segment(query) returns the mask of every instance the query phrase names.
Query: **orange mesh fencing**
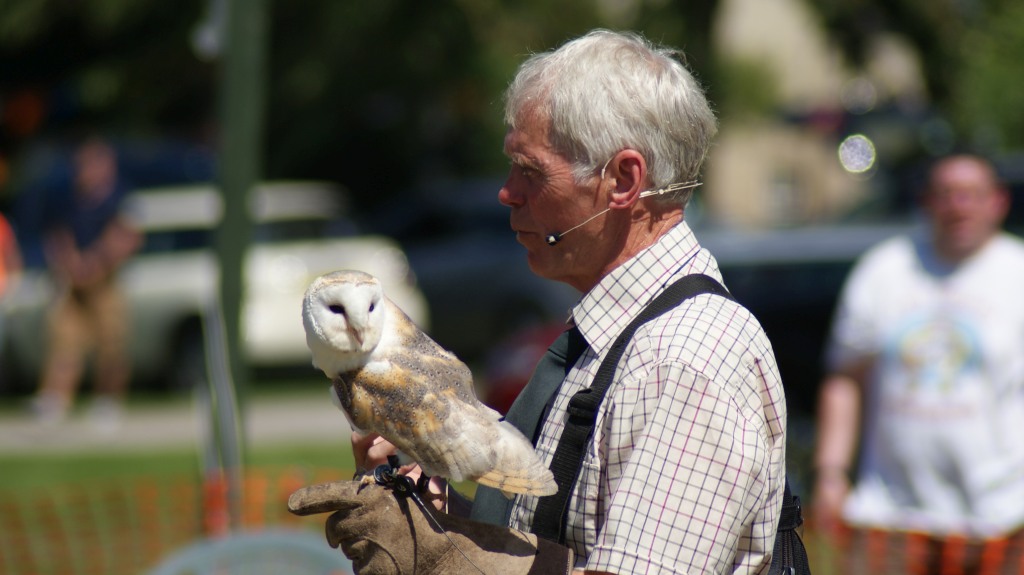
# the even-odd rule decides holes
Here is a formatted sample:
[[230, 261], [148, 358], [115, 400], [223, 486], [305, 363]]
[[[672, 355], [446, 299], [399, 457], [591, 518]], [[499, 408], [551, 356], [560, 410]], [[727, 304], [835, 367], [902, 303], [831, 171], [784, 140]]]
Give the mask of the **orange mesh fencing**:
[[[203, 537], [227, 534], [231, 528], [227, 477], [212, 477], [205, 480], [192, 476], [150, 477], [95, 483], [72, 484], [14, 492], [0, 492], [0, 573], [11, 575], [137, 575], [158, 562], [162, 557]], [[336, 469], [248, 469], [241, 480], [239, 528], [292, 527], [322, 532], [323, 517], [297, 517], [287, 511], [287, 498], [296, 489], [305, 485], [344, 478], [345, 473]]]
[[[227, 535], [232, 530], [228, 477], [148, 477], [105, 482], [79, 483], [14, 492], [0, 492], [0, 574], [12, 575], [137, 575], [159, 563], [161, 559], [203, 537]], [[1024, 575], [1024, 532], [1004, 539], [972, 540], [961, 537], [934, 538], [922, 533], [862, 529], [845, 531], [837, 538], [826, 538], [807, 524], [802, 533], [814, 575], [904, 574], [909, 575]], [[237, 529], [282, 528], [307, 529], [322, 535], [324, 516], [298, 517], [287, 512], [287, 497], [304, 485], [348, 478], [344, 469], [250, 468], [242, 476]]]
[[1004, 538], [976, 539], [958, 535], [938, 536], [917, 532], [874, 529], [848, 529], [830, 538], [808, 527], [803, 536], [808, 552], [812, 572], [816, 575], [1024, 575], [1024, 530]]

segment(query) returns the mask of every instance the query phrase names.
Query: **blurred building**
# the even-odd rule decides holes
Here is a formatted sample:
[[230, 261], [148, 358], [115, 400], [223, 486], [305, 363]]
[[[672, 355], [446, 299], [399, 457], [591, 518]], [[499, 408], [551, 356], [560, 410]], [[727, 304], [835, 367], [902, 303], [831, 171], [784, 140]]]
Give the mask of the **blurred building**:
[[830, 41], [812, 9], [803, 0], [721, 0], [713, 32], [714, 51], [735, 73], [748, 76], [743, 85], [750, 100], [760, 99], [762, 109], [744, 110], [729, 109], [707, 165], [704, 206], [707, 216], [722, 224], [758, 228], [796, 225], [830, 220], [871, 199], [871, 194], [892, 193], [871, 180], [878, 169], [879, 156], [905, 154], [911, 143], [896, 123], [889, 123], [890, 129], [866, 135], [861, 143], [859, 162], [844, 167], [838, 148], [863, 119], [884, 109], [915, 116], [928, 108], [920, 62], [911, 45], [894, 36], [878, 36], [862, 69], [853, 69]]

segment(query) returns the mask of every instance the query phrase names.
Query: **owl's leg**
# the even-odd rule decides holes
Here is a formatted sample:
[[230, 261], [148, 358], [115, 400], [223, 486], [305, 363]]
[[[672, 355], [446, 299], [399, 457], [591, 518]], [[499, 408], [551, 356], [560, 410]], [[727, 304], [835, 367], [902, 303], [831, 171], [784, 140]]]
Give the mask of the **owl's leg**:
[[416, 490], [420, 493], [424, 493], [429, 494], [429, 483], [432, 478], [424, 473], [422, 473], [419, 477], [416, 482]]

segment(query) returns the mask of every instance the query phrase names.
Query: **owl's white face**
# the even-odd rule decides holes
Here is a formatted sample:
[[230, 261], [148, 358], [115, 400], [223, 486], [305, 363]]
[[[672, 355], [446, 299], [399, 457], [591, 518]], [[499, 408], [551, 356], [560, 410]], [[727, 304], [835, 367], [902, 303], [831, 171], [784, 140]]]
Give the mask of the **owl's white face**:
[[327, 373], [328, 377], [334, 377], [338, 373], [356, 368], [366, 361], [366, 355], [374, 350], [381, 338], [384, 325], [386, 307], [383, 303], [383, 291], [377, 279], [363, 272], [351, 271], [339, 271], [324, 275], [314, 281], [307, 290], [303, 303], [303, 319], [308, 345], [313, 353], [313, 364]]

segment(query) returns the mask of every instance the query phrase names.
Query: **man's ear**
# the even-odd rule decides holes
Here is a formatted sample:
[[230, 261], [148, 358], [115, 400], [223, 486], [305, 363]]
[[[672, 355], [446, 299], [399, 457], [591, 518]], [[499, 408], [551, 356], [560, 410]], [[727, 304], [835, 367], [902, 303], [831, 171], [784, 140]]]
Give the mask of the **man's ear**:
[[622, 209], [631, 208], [638, 201], [646, 183], [647, 175], [646, 161], [638, 151], [631, 149], [624, 149], [614, 156], [605, 171], [605, 181], [611, 180], [611, 191], [609, 202], [609, 209]]

